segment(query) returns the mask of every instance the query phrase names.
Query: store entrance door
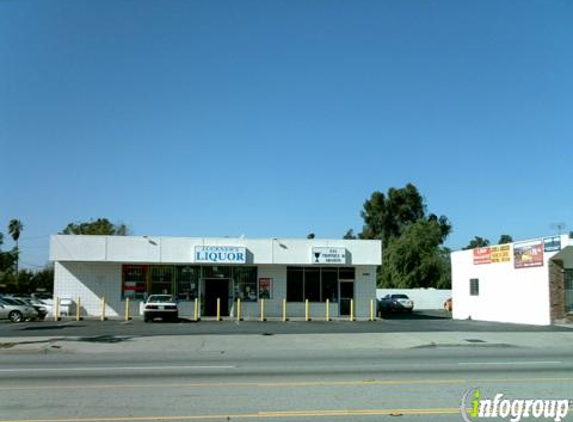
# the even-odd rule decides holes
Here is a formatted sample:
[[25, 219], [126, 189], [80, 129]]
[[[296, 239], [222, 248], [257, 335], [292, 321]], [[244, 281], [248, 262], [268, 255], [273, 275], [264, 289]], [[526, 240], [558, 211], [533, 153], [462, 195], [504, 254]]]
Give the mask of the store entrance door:
[[229, 279], [204, 279], [205, 291], [205, 302], [204, 315], [213, 317], [217, 315], [217, 299], [220, 299], [220, 316], [229, 316]]
[[340, 283], [340, 308], [339, 310], [340, 316], [350, 316], [351, 307], [350, 303], [354, 296], [354, 282], [342, 281]]

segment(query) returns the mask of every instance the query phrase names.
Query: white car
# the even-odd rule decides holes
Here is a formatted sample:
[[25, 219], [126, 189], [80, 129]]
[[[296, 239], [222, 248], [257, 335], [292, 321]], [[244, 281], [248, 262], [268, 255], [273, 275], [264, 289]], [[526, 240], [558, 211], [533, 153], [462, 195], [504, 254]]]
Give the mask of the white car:
[[177, 322], [179, 319], [178, 306], [172, 295], [164, 294], [160, 294], [156, 295], [150, 295], [145, 302], [143, 309], [143, 314], [144, 322], [149, 322], [156, 318], [160, 318], [165, 321], [166, 320]]

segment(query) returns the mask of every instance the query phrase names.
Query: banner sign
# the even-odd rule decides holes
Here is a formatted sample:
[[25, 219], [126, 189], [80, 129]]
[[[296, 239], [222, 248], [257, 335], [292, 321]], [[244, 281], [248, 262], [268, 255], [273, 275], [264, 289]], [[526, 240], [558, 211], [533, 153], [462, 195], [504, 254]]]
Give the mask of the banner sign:
[[474, 265], [490, 264], [492, 261], [492, 252], [491, 247], [483, 247], [481, 248], [477, 248], [473, 249], [473, 261]]
[[259, 298], [262, 299], [272, 299], [272, 278], [259, 278]]
[[242, 264], [246, 263], [246, 247], [216, 246], [195, 246], [195, 263], [211, 263], [234, 264]]
[[328, 247], [312, 247], [312, 263], [319, 264], [346, 264], [346, 248]]
[[559, 236], [555, 236], [551, 237], [547, 237], [543, 239], [544, 249], [545, 252], [549, 252], [560, 251], [561, 249], [561, 237]]
[[502, 244], [504, 245], [491, 246], [491, 263], [507, 263], [511, 261], [511, 244]]
[[543, 255], [544, 249], [543, 242], [540, 240], [520, 243], [515, 243], [513, 247], [514, 251], [514, 268], [523, 268], [543, 266]]

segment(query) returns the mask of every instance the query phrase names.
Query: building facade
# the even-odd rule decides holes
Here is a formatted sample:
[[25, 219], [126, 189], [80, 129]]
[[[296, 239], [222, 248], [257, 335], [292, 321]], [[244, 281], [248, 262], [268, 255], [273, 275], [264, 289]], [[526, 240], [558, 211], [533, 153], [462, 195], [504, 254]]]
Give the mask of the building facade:
[[452, 252], [451, 256], [452, 266], [452, 281], [453, 315], [454, 319], [467, 319], [540, 325], [547, 325], [573, 314], [573, 240], [567, 235], [561, 235], [535, 239], [527, 241]]
[[376, 298], [376, 269], [381, 263], [381, 242], [376, 240], [198, 238], [139, 236], [101, 236], [53, 235], [50, 241], [50, 258], [55, 264], [54, 297], [81, 300], [81, 314], [94, 316], [101, 315], [101, 299], [105, 297], [105, 315], [118, 318], [123, 315], [127, 298], [131, 315], [139, 315], [142, 303], [149, 294], [171, 293], [178, 299], [181, 316], [193, 316], [196, 298], [201, 317], [214, 317], [217, 313], [217, 301], [222, 318], [236, 315], [237, 298], [241, 300], [241, 316], [245, 318], [258, 318], [260, 314], [260, 300], [264, 299], [265, 316], [281, 318], [285, 299], [289, 318], [304, 317], [307, 299], [310, 317], [323, 317], [328, 299], [330, 316], [335, 317], [349, 316], [351, 299], [356, 318], [368, 318], [370, 314], [370, 301]]

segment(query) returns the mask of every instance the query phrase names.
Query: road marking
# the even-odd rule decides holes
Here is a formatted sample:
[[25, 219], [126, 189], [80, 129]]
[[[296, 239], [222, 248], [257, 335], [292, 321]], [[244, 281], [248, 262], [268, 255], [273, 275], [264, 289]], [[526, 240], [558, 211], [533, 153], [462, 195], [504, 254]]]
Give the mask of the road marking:
[[540, 365], [559, 364], [563, 363], [560, 361], [509, 361], [505, 362], [458, 362], [458, 365], [514, 365]]
[[418, 385], [451, 384], [492, 383], [530, 383], [553, 382], [573, 382], [572, 377], [540, 378], [482, 378], [460, 379], [423, 379], [401, 380], [366, 380], [344, 381], [319, 381], [297, 382], [257, 382], [183, 383], [121, 384], [106, 384], [96, 385], [92, 384], [82, 385], [70, 385], [24, 386], [20, 387], [12, 386], [0, 387], [0, 391], [66, 390], [93, 389], [124, 389], [191, 388], [279, 388], [302, 387], [369, 387], [391, 385]]
[[82, 371], [125, 370], [141, 371], [144, 370], [169, 370], [192, 369], [229, 369], [236, 368], [236, 366], [228, 365], [188, 365], [186, 366], [145, 366], [137, 367], [131, 366], [115, 367], [111, 366], [107, 367], [72, 367], [50, 368], [18, 368], [0, 369], [0, 372], [5, 373], [32, 372], [49, 372], [54, 371], [59, 372]]
[[10, 420], [0, 419], [1, 422], [106, 422], [163, 421], [209, 420], [256, 419], [281, 418], [300, 418], [317, 417], [350, 416], [400, 415], [435, 415], [460, 414], [460, 408], [426, 408], [418, 409], [406, 408], [404, 409], [354, 409], [320, 410], [286, 411], [266, 412], [262, 412], [246, 414], [191, 415], [185, 416], [140, 416], [81, 418], [41, 419], [30, 419]]

